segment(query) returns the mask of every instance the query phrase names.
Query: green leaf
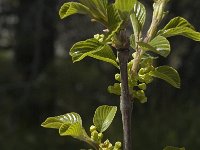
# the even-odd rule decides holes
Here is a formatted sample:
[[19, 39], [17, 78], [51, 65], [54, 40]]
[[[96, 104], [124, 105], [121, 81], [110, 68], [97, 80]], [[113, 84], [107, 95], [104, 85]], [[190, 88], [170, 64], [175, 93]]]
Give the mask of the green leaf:
[[162, 150], [185, 150], [185, 148], [180, 148], [169, 146], [166, 147]]
[[116, 0], [114, 4], [116, 9], [118, 9], [122, 18], [126, 20], [128, 16], [129, 16], [131, 11], [134, 9], [134, 4], [138, 1], [136, 0]]
[[169, 55], [170, 51], [170, 45], [169, 41], [164, 37], [162, 36], [158, 36], [156, 37], [148, 43], [153, 47], [155, 47], [155, 50], [151, 50], [154, 52], [159, 54], [164, 57], [167, 57]]
[[50, 117], [48, 118], [40, 125], [46, 128], [51, 128], [58, 129], [62, 126], [61, 125], [65, 123], [66, 124], [72, 124], [77, 122], [81, 124], [82, 126], [82, 121], [80, 115], [76, 113], [72, 112], [73, 113], [66, 113], [68, 114], [52, 117]]
[[99, 132], [103, 132], [109, 127], [113, 120], [117, 110], [117, 107], [115, 106], [110, 106], [105, 105], [98, 107], [95, 112], [94, 119], [93, 117], [93, 122]]
[[90, 54], [87, 56], [89, 56], [102, 61], [107, 62], [113, 65], [118, 68], [119, 68], [117, 63], [116, 60], [117, 59], [112, 50], [108, 45], [107, 47], [105, 47], [99, 51], [95, 53]]
[[149, 73], [151, 76], [159, 78], [167, 82], [173, 86], [177, 88], [180, 88], [180, 78], [178, 73], [174, 68], [167, 66], [159, 66], [161, 67], [157, 67], [154, 71], [152, 71]]
[[79, 14], [91, 14], [91, 13], [88, 7], [85, 6], [80, 3], [74, 2], [67, 2], [69, 3], [64, 3], [61, 7], [59, 11], [60, 18], [62, 19], [74, 14], [78, 13]]
[[195, 28], [185, 19], [181, 17], [176, 17], [170, 20], [170, 22], [160, 31], [167, 30], [172, 28], [181, 27], [187, 27], [192, 29], [195, 30]]
[[136, 43], [134, 34], [131, 34], [129, 39], [130, 41], [130, 45], [134, 50], [136, 47]]
[[63, 124], [60, 128], [59, 130], [59, 134], [62, 136], [71, 136], [75, 138], [83, 141], [87, 141], [89, 137], [88, 136], [85, 130], [79, 122], [77, 122], [71, 125], [67, 124]]
[[79, 0], [79, 1], [90, 9], [92, 15], [92, 19], [93, 18], [98, 21], [104, 24], [105, 25], [106, 25], [107, 17], [107, 11], [108, 1], [106, 0]]
[[130, 17], [133, 29], [135, 36], [135, 38], [137, 39], [137, 43], [139, 40], [139, 36], [140, 32], [142, 29], [145, 22], [146, 16], [146, 10], [144, 6], [144, 5], [139, 2], [137, 2], [136, 4], [135, 2], [133, 13], [131, 13]]
[[113, 36], [115, 33], [119, 31], [121, 26], [123, 22], [120, 17], [118, 10], [114, 8], [116, 7], [112, 6], [114, 5], [110, 5], [107, 10], [108, 20], [108, 29], [109, 31], [107, 35], [106, 34], [107, 38], [106, 36], [106, 41], [110, 41], [110, 40]]
[[139, 2], [137, 2], [136, 4], [135, 2], [134, 8], [134, 12], [139, 23], [140, 29], [141, 30], [145, 22], [146, 18], [146, 10], [143, 4]]
[[164, 37], [162, 36], [159, 36], [155, 37], [152, 41], [148, 42], [150, 43], [138, 42], [138, 44], [143, 50], [148, 50], [153, 51], [153, 52], [158, 54], [164, 57], [167, 57], [169, 54], [171, 50], [169, 41]]
[[200, 41], [200, 33], [195, 31], [194, 27], [186, 20], [185, 19], [180, 17], [175, 17], [177, 18], [172, 19], [163, 29], [158, 32], [158, 34], [163, 36], [165, 37], [169, 37], [179, 35], [181, 35], [196, 41]]
[[116, 57], [113, 52], [110, 46], [106, 45], [103, 43], [98, 41], [98, 40], [94, 38], [83, 41], [78, 42], [75, 44], [73, 46], [70, 50], [70, 55], [72, 56], [73, 62], [76, 62], [81, 60], [87, 56], [88, 56], [107, 62], [112, 64], [117, 67], [118, 67], [118, 65], [116, 61]]

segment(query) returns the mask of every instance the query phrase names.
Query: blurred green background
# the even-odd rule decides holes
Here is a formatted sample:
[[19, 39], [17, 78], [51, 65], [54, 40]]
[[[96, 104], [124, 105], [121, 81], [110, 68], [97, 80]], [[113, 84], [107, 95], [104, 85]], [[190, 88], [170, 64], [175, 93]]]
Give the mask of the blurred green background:
[[[61, 149], [70, 150], [76, 150], [88, 147], [83, 143], [68, 137], [60, 137], [57, 131], [45, 129], [39, 125], [49, 116], [59, 115], [74, 111], [79, 113], [82, 117], [84, 126], [87, 131], [92, 123], [93, 113], [98, 106], [104, 104], [119, 105], [119, 97], [107, 93], [107, 86], [114, 82], [114, 75], [117, 71], [111, 65], [87, 58], [81, 62], [73, 64], [68, 53], [71, 46], [77, 41], [92, 37], [94, 33], [102, 33], [102, 27], [92, 22], [86, 17], [80, 15], [76, 15], [65, 20], [60, 20], [58, 14], [59, 7], [66, 1], [60, 0], [0, 0], [0, 122], [0, 150], [57, 150]], [[158, 65], [169, 64], [178, 70], [182, 79], [182, 85], [181, 89], [175, 89], [162, 81], [157, 80], [147, 89], [148, 102], [142, 105], [136, 102], [134, 105], [133, 120], [134, 147], [138, 150], [160, 150], [167, 145], [180, 146], [185, 146], [187, 150], [198, 150], [200, 147], [200, 76], [200, 43], [196, 43], [188, 39], [181, 37], [170, 38], [172, 46], [172, 52], [168, 59], [161, 58], [155, 63]], [[187, 19], [200, 31], [200, 0], [171, 0], [168, 9], [171, 13], [164, 19], [163, 23], [167, 23], [170, 19], [176, 16], [182, 16]], [[120, 114], [119, 111], [110, 129], [106, 132], [106, 136], [110, 138], [112, 142], [122, 139], [122, 134]], [[152, 1], [143, 0], [148, 12], [147, 27], [151, 21]]]

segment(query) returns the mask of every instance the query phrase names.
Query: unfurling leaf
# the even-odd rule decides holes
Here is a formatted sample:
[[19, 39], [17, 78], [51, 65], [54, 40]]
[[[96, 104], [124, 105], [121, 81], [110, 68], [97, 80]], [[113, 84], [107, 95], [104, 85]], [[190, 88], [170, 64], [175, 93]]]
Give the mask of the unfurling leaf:
[[52, 117], [50, 117], [48, 118], [40, 125], [46, 128], [50, 128], [59, 129], [62, 125], [63, 124], [69, 124], [67, 125], [73, 124], [77, 122], [82, 125], [82, 121], [80, 115], [76, 113], [72, 112], [73, 113], [66, 113], [68, 114]]
[[120, 17], [118, 10], [112, 5], [110, 5], [107, 10], [108, 22], [108, 23], [107, 27], [109, 31], [107, 35], [106, 34], [107, 38], [106, 36], [106, 41], [108, 41], [112, 38], [115, 33], [119, 31], [121, 26], [123, 22]]
[[92, 14], [92, 18], [93, 18], [98, 21], [104, 24], [105, 26], [106, 24], [107, 18], [107, 14], [108, 0], [79, 0], [82, 4], [86, 6], [91, 10]]
[[176, 36], [177, 35], [181, 35], [196, 41], [200, 41], [200, 33], [196, 31], [195, 30], [193, 26], [186, 20], [185, 19], [180, 17], [175, 17], [177, 18], [172, 19], [163, 29], [158, 32], [158, 34], [163, 36], [166, 37]]
[[173, 86], [177, 88], [180, 88], [180, 78], [178, 73], [174, 68], [167, 66], [159, 66], [161, 67], [157, 67], [154, 71], [152, 71], [149, 73], [151, 76], [159, 78], [167, 82]]
[[168, 40], [164, 37], [162, 36], [158, 36], [156, 37], [148, 43], [140, 42], [138, 42], [138, 45], [144, 50], [148, 50], [153, 51], [153, 52], [158, 54], [164, 57], [167, 57], [169, 54], [171, 50], [170, 48], [170, 44]]
[[144, 5], [139, 2], [137, 2], [136, 4], [135, 2], [134, 9], [131, 14], [130, 17], [134, 33], [136, 41], [138, 42], [139, 40], [139, 36], [140, 32], [142, 29], [145, 22], [146, 16], [146, 10], [144, 6]]
[[162, 150], [185, 150], [185, 148], [180, 148], [169, 146], [166, 147]]
[[116, 0], [114, 4], [116, 9], [118, 9], [122, 18], [122, 19], [126, 20], [127, 18], [128, 16], [129, 18], [130, 13], [134, 8], [134, 4], [138, 1], [136, 0]]
[[60, 135], [63, 136], [71, 136], [80, 140], [85, 141], [88, 139], [89, 139], [89, 138], [85, 130], [80, 123], [76, 122], [78, 123], [71, 124], [73, 125], [64, 124], [60, 127], [59, 132]]
[[70, 50], [70, 55], [72, 56], [73, 62], [76, 62], [81, 60], [87, 56], [88, 56], [107, 62], [112, 64], [117, 67], [118, 67], [118, 65], [116, 61], [116, 57], [113, 52], [111, 48], [107, 45], [103, 43], [98, 41], [98, 40], [94, 38], [83, 41], [78, 42], [75, 44], [73, 46]]
[[91, 15], [91, 13], [88, 7], [87, 7], [80, 3], [74, 2], [67, 2], [69, 3], [64, 3], [61, 7], [59, 11], [60, 18], [62, 19], [74, 14], [78, 13], [79, 14], [86, 14]]
[[99, 132], [103, 132], [109, 127], [113, 120], [117, 110], [117, 107], [115, 106], [111, 106], [103, 105], [105, 106], [101, 106], [96, 109], [95, 114], [93, 120], [93, 122]]

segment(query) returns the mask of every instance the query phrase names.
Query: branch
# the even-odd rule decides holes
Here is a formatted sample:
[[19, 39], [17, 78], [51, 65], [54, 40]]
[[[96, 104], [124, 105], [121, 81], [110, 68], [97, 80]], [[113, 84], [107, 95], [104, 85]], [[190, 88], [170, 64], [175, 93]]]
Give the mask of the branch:
[[[148, 43], [154, 36], [160, 23], [164, 16], [164, 12], [166, 4], [167, 4], [168, 0], [157, 0], [154, 4], [154, 8], [152, 20], [151, 24], [145, 38], [144, 38], [143, 42], [144, 42]], [[136, 51], [136, 55], [133, 61], [133, 65], [131, 69], [131, 75], [133, 76], [137, 74], [138, 68], [141, 58], [142, 54], [144, 53], [142, 49], [140, 48], [139, 47]]]
[[126, 150], [132, 150], [132, 139], [131, 135], [132, 135], [131, 131], [131, 127], [132, 109], [133, 103], [130, 98], [129, 92], [128, 81], [128, 73], [127, 66], [129, 55], [129, 51], [128, 49], [124, 49], [122, 50], [118, 50], [118, 55], [120, 67], [121, 79], [121, 91], [120, 104], [120, 108], [122, 116], [123, 129], [124, 139], [124, 144], [123, 149]]

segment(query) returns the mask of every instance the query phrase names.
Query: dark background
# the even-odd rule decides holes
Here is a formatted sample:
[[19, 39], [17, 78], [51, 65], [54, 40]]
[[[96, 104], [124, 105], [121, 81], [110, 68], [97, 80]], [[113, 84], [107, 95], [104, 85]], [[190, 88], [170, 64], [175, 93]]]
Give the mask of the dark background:
[[[71, 58], [68, 54], [70, 47], [76, 42], [93, 36], [94, 33], [100, 33], [102, 29], [97, 24], [93, 23], [86, 17], [79, 15], [72, 16], [65, 20], [60, 20], [58, 14], [59, 7], [66, 1], [58, 0], [0, 0], [0, 150], [57, 150], [61, 149], [70, 150], [75, 150], [88, 147], [82, 143], [69, 137], [59, 137], [57, 130], [50, 130], [42, 128], [40, 124], [49, 116], [59, 115], [74, 111], [79, 113], [82, 116], [83, 124], [87, 131], [92, 123], [93, 113], [98, 106], [103, 104], [118, 105], [119, 101], [118, 97], [107, 93], [107, 86], [113, 84], [116, 71], [111, 65], [107, 64], [88, 58], [78, 63], [73, 64]], [[167, 145], [180, 146], [185, 146], [187, 150], [198, 150], [200, 147], [200, 77], [200, 43], [194, 42], [183, 37], [170, 38], [172, 48], [172, 52], [167, 59], [160, 58], [156, 65], [169, 64], [179, 71], [182, 81], [181, 89], [175, 89], [162, 81], [157, 80], [147, 89], [148, 102], [142, 105], [136, 102], [134, 105], [133, 120], [134, 148], [140, 150], [160, 150]], [[182, 16], [187, 19], [200, 31], [200, 0], [171, 0], [168, 9], [170, 12], [163, 22], [165, 23], [175, 16]], [[112, 142], [122, 139], [122, 133], [120, 115], [119, 111], [114, 121], [106, 135]], [[152, 1], [143, 1], [148, 11], [147, 27], [151, 16]]]

